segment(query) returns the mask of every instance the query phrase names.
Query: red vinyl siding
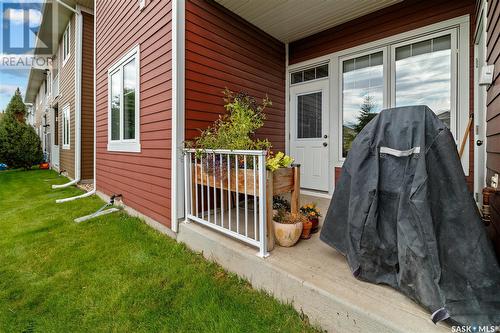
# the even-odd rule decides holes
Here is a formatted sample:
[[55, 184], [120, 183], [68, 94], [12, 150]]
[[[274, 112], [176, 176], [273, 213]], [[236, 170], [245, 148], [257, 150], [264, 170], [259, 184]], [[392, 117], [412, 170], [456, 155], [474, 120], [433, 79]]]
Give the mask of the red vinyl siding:
[[222, 92], [226, 87], [234, 91], [245, 91], [259, 100], [268, 95], [274, 105], [267, 109], [267, 120], [264, 127], [258, 133], [259, 137], [266, 137], [272, 142], [274, 150], [285, 150], [285, 45], [216, 3], [202, 0], [189, 0], [186, 4], [186, 126], [186, 138], [191, 139], [200, 134], [199, 130], [207, 127], [225, 111]]
[[487, 63], [495, 66], [494, 77], [494, 81], [492, 85], [488, 87], [487, 92], [487, 154], [487, 165], [489, 178], [494, 173], [500, 173], [500, 0], [493, 0], [489, 2], [487, 25]]
[[[122, 194], [124, 203], [140, 212], [169, 227], [171, 223], [170, 207], [171, 187], [171, 47], [171, 0], [146, 0], [146, 6], [141, 12], [138, 0], [124, 0], [110, 1], [98, 0], [95, 8], [96, 30], [96, 98], [97, 165], [96, 172], [97, 189], [106, 194]], [[119, 59], [138, 44], [140, 45], [140, 125], [141, 153], [120, 153], [107, 151], [108, 135], [108, 69]]]
[[[289, 64], [297, 63], [367, 43], [449, 19], [464, 15], [470, 15], [470, 74], [469, 111], [473, 113], [474, 103], [474, 69], [474, 45], [472, 40], [474, 33], [475, 2], [471, 0], [445, 0], [441, 1], [423, 0], [408, 0], [375, 12], [289, 44]], [[472, 192], [474, 177], [474, 150], [473, 133], [472, 128], [469, 137], [469, 175], [467, 179], [468, 186]], [[460, 141], [464, 133], [458, 133]]]
[[[487, 88], [487, 177], [486, 182], [489, 184], [491, 177], [494, 173], [500, 173], [500, 0], [490, 0], [488, 4], [487, 33], [487, 63], [495, 66], [493, 84]], [[495, 193], [492, 197], [491, 201], [492, 213], [491, 218], [492, 222], [488, 228], [490, 237], [495, 241], [495, 245], [498, 257], [500, 261], [500, 193]]]

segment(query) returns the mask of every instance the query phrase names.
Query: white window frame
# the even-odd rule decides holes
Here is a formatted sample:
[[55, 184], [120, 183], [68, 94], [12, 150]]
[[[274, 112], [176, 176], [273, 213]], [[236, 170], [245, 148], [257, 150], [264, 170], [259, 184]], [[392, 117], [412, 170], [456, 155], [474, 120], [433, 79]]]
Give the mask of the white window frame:
[[[66, 150], [67, 150], [71, 148], [71, 118], [70, 105], [68, 104], [63, 107], [62, 112], [62, 123], [61, 121], [62, 129], [61, 133], [62, 135], [62, 148]], [[66, 127], [66, 123], [67, 121], [67, 125]], [[66, 129], [67, 127], [67, 131], [66, 133]], [[59, 129], [54, 129], [57, 130]]]
[[69, 21], [67, 26], [63, 34], [62, 41], [62, 58], [63, 60], [62, 65], [64, 68], [64, 66], [70, 57], [71, 55], [71, 21]]
[[[341, 73], [340, 60], [351, 56], [356, 57], [364, 52], [371, 53], [379, 49], [389, 46], [389, 50], [385, 55], [384, 61], [390, 62], [390, 45], [407, 42], [422, 37], [427, 38], [433, 34], [453, 29], [457, 31], [457, 41], [458, 51], [456, 57], [456, 75], [457, 81], [455, 86], [456, 94], [456, 130], [455, 141], [458, 145], [465, 131], [469, 116], [470, 103], [469, 99], [470, 69], [471, 69], [469, 56], [470, 52], [470, 15], [461, 16], [405, 32], [361, 45], [294, 64], [287, 64], [287, 93], [290, 97], [290, 77], [291, 73], [301, 69], [317, 66], [326, 62], [332, 64], [329, 71], [330, 89], [329, 104], [330, 112], [330, 128], [331, 134], [329, 138], [330, 156], [330, 171], [334, 178], [334, 168], [342, 166], [345, 159], [342, 156], [342, 117], [341, 100], [342, 94], [340, 77]], [[468, 140], [461, 160], [465, 174], [469, 176], [469, 143]], [[290, 141], [290, 121], [291, 113], [289, 97], [286, 101], [286, 140]], [[390, 106], [390, 91], [386, 91], [389, 97], [384, 100], [385, 107]], [[390, 79], [390, 72], [384, 72], [384, 81]], [[332, 182], [329, 195], [333, 194], [334, 186]], [[288, 142], [286, 153], [290, 153], [290, 143]], [[390, 69], [390, 65], [385, 67]]]
[[[124, 152], [130, 152], [137, 153], [141, 152], [140, 135], [140, 56], [140, 47], [138, 44], [113, 65], [108, 70], [108, 142], [107, 151]], [[123, 114], [124, 110], [123, 95], [123, 67], [132, 60], [135, 60], [136, 68], [136, 83], [135, 106], [135, 139], [123, 139]], [[116, 73], [119, 73], [121, 85], [120, 114], [120, 140], [112, 140], [111, 135], [111, 85], [111, 76]]]

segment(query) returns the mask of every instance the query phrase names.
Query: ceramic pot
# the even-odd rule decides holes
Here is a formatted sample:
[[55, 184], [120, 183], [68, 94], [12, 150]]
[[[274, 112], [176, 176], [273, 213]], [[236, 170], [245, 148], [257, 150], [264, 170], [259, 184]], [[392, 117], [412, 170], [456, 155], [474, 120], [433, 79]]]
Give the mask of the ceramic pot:
[[311, 217], [313, 218], [309, 218], [309, 220], [312, 224], [311, 233], [315, 233], [319, 231], [319, 218], [317, 217]]
[[311, 221], [309, 219], [308, 221], [304, 223], [302, 232], [300, 238], [303, 239], [309, 239], [311, 236], [311, 230], [313, 225]]
[[290, 247], [296, 244], [300, 237], [302, 233], [303, 223], [290, 224], [286, 224], [280, 223], [273, 221], [274, 225], [274, 231], [276, 240], [280, 246], [285, 247]]

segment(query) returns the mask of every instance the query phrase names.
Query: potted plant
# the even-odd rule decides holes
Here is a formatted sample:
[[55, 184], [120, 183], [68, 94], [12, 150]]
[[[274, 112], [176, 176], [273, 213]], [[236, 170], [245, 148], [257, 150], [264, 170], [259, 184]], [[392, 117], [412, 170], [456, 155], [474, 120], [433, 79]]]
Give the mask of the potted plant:
[[286, 247], [290, 247], [296, 244], [300, 237], [302, 233], [303, 225], [307, 220], [302, 214], [298, 213], [290, 213], [280, 210], [275, 216], [273, 221], [274, 225], [274, 231], [276, 240], [280, 246]]
[[315, 203], [311, 203], [304, 205], [300, 208], [300, 212], [310, 221], [312, 225], [311, 229], [311, 233], [315, 233], [318, 232], [319, 228], [319, 217], [321, 216], [320, 211], [317, 207]]
[[290, 212], [291, 208], [290, 202], [287, 200], [282, 196], [274, 196], [273, 199], [273, 215], [275, 215], [279, 212], [278, 211]]

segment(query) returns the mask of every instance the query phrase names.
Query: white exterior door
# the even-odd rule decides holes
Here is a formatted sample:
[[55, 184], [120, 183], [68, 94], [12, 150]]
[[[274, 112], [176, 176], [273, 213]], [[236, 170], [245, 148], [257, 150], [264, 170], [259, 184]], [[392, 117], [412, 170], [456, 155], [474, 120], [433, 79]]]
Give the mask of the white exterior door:
[[291, 112], [290, 135], [290, 144], [291, 156], [295, 158], [296, 163], [301, 164], [301, 188], [320, 191], [328, 191], [330, 182], [329, 171], [330, 162], [328, 145], [329, 141], [329, 83], [328, 79], [324, 79], [298, 85], [290, 87], [291, 100], [290, 107]]
[[51, 110], [52, 120], [50, 133], [51, 135], [51, 140], [52, 144], [50, 154], [51, 154], [50, 159], [50, 161], [52, 165], [55, 169], [59, 170], [59, 119], [58, 110], [57, 108], [55, 109], [49, 109]]

